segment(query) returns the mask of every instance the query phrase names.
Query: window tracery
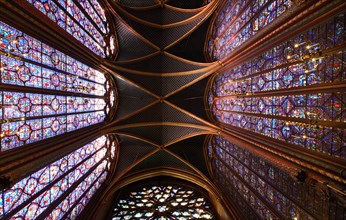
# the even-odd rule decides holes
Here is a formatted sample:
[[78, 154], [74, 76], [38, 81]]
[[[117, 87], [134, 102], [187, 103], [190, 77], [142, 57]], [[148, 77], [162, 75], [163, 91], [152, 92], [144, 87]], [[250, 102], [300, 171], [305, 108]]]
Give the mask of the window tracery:
[[[78, 129], [102, 122], [116, 101], [113, 89], [108, 86], [109, 81], [104, 74], [35, 39], [16, 29], [0, 21], [1, 47], [0, 64], [2, 91], [0, 91], [0, 108], [1, 132], [0, 136], [1, 142], [1, 152]], [[108, 99], [109, 93], [113, 94], [111, 100]]]
[[339, 48], [345, 41], [344, 31], [345, 17], [343, 12], [330, 20], [292, 38], [264, 52], [260, 55], [238, 65], [217, 75], [210, 91], [208, 100], [215, 118], [222, 123], [238, 127], [312, 150], [321, 152], [338, 157], [345, 157], [343, 146], [345, 146], [345, 132], [343, 123], [345, 122], [345, 91], [328, 91], [328, 89], [313, 91], [315, 85], [337, 85], [345, 81], [345, 62], [346, 54], [344, 50]]
[[67, 32], [96, 54], [102, 57], [106, 57], [105, 50], [107, 43], [107, 38], [109, 38], [110, 28], [106, 17], [104, 11], [97, 0], [84, 0], [76, 2], [72, 0], [52, 0], [48, 1], [44, 0], [26, 0], [30, 3], [54, 22], [56, 23]]
[[[307, 219], [322, 218], [325, 204], [318, 191], [314, 188], [292, 178], [289, 174], [274, 166], [260, 157], [250, 152], [226, 139], [219, 136], [213, 136], [209, 141], [207, 146], [208, 158], [211, 163], [212, 172], [220, 186], [228, 191], [228, 195], [231, 200], [243, 200], [236, 203], [246, 210], [246, 203], [250, 205], [251, 209], [264, 219], [280, 219], [277, 213], [282, 216], [286, 216], [291, 219]], [[252, 212], [242, 212], [249, 215]], [[274, 207], [275, 212], [272, 211]]]
[[93, 195], [105, 180], [109, 171], [109, 167], [115, 156], [115, 151], [117, 147], [115, 142], [110, 140], [108, 136], [103, 136], [93, 141], [70, 153], [58, 160], [35, 172], [14, 184], [10, 189], [0, 191], [0, 218], [9, 218], [32, 219], [43, 217], [50, 219], [58, 219], [75, 218], [83, 209]]
[[121, 197], [116, 203], [112, 217], [112, 219], [186, 219], [212, 219], [214, 215], [211, 209], [209, 202], [205, 197], [194, 190], [187, 187], [176, 185], [165, 185], [154, 185], [141, 188], [132, 191], [128, 194]]
[[287, 11], [294, 3], [290, 0], [268, 0], [244, 1], [228, 0], [220, 13], [217, 17], [214, 24], [212, 32], [212, 37], [209, 41], [208, 46], [208, 51], [211, 57], [216, 60], [226, 57], [236, 48], [238, 47], [253, 36], [260, 30]]

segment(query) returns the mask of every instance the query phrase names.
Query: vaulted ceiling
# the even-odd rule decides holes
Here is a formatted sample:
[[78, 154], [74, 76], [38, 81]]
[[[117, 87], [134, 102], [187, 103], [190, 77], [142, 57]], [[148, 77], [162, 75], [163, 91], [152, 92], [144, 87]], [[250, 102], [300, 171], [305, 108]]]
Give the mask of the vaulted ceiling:
[[105, 61], [103, 67], [114, 73], [118, 90], [119, 99], [117, 115], [113, 122], [107, 125], [104, 132], [117, 134], [119, 139], [119, 159], [114, 181], [118, 181], [125, 177], [139, 172], [165, 168], [183, 171], [207, 180], [208, 174], [205, 162], [203, 147], [206, 134], [217, 134], [217, 127], [209, 122], [204, 104], [204, 95], [209, 77], [221, 65], [217, 62], [206, 62], [204, 55], [205, 40], [208, 30], [211, 15], [220, 3], [216, 0], [204, 5], [204, 0], [196, 1], [158, 1], [148, 0], [146, 1], [107, 1], [107, 5], [116, 22], [116, 29], [119, 51], [116, 61]]

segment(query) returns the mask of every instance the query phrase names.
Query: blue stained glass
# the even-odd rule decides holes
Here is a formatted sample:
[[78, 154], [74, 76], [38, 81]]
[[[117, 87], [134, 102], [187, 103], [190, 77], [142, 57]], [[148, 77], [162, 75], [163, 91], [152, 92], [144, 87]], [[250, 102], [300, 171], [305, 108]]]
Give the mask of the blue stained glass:
[[[25, 91], [25, 87], [33, 87], [38, 88], [37, 93], [19, 92], [5, 91], [1, 93], [1, 107], [0, 112], [1, 118], [6, 120], [1, 125], [1, 147], [0, 151], [4, 151], [78, 129], [102, 122], [106, 116], [106, 110], [109, 111], [109, 107], [106, 108], [106, 78], [104, 74], [87, 66], [57, 50], [29, 36], [0, 21], [1, 45], [0, 49], [4, 54], [0, 54], [1, 72], [1, 83], [19, 86], [20, 90]], [[49, 91], [61, 91], [63, 95], [51, 95]], [[44, 94], [40, 93], [40, 89], [47, 89]]]
[[[344, 18], [343, 13], [330, 20], [310, 30], [304, 32], [252, 58], [217, 75], [213, 83], [208, 99], [215, 118], [223, 123], [242, 128], [286, 142], [298, 145], [305, 148], [326, 153], [338, 157], [345, 157], [341, 150], [345, 144], [345, 133], [343, 128], [331, 128], [323, 124], [337, 121], [341, 123], [345, 121], [345, 110], [341, 107], [346, 94], [342, 91], [336, 93], [327, 91], [307, 92], [307, 86], [345, 81], [345, 77], [340, 75], [340, 68], [344, 69], [343, 61], [346, 53], [343, 48], [322, 57], [313, 57], [300, 63], [298, 58], [315, 50], [329, 49], [335, 46], [328, 44], [325, 26], [333, 26], [337, 19]], [[302, 89], [306, 90], [292, 95], [292, 88]], [[328, 67], [337, 66], [335, 70]], [[271, 91], [271, 95], [266, 94]]]
[[[54, 201], [62, 196], [67, 196], [69, 205], [67, 207], [65, 202], [61, 202], [65, 206], [58, 205], [52, 213], [56, 217], [56, 210], [60, 209], [66, 213], [75, 212], [69, 209], [80, 200], [85, 201], [80, 207], [79, 213], [91, 198], [92, 196], [105, 180], [107, 175], [107, 167], [110, 162], [107, 158], [107, 152], [110, 148], [110, 143], [104, 135], [88, 144], [85, 145], [69, 154], [21, 180], [9, 189], [0, 192], [0, 217], [32, 219], [37, 218], [46, 209], [51, 206]], [[70, 193], [66, 194], [66, 191], [75, 183], [81, 179], [81, 183]], [[14, 212], [14, 210], [19, 207], [19, 211]], [[91, 173], [87, 174], [90, 169]], [[60, 219], [63, 217], [59, 215]]]
[[88, 31], [90, 35], [91, 36], [95, 37], [98, 43], [99, 44], [95, 46], [97, 46], [102, 45], [100, 46], [105, 46], [105, 43], [102, 36], [99, 31], [97, 31], [95, 26], [89, 21], [84, 14], [72, 0], [67, 0], [67, 10], [72, 17], [80, 24], [80, 27], [82, 27], [86, 29], [86, 31]]
[[[40, 11], [47, 16], [70, 34], [79, 41], [91, 50], [96, 54], [102, 57], [105, 57], [104, 48], [106, 45], [104, 38], [109, 33], [109, 29], [104, 28], [107, 22], [104, 14], [102, 9], [99, 4], [93, 3], [94, 6], [97, 5], [96, 10], [91, 6], [88, 0], [81, 1], [76, 4], [71, 0], [67, 0], [65, 1], [61, 0], [57, 1], [58, 4], [52, 1], [40, 0], [28, 0], [28, 2], [32, 4]], [[77, 5], [80, 4], [83, 9], [81, 11]], [[92, 20], [88, 19], [85, 14], [88, 14]], [[103, 19], [101, 21], [100, 15]], [[103, 34], [100, 33], [99, 28]]]
[[269, 1], [232, 1], [223, 8], [217, 17], [213, 26], [213, 34], [209, 42], [209, 46], [208, 50], [211, 57], [215, 60], [226, 57], [235, 49], [240, 46], [264, 27], [272, 22], [290, 8], [293, 4], [291, 0], [286, 0], [278, 2], [277, 0], [273, 0]]
[[[287, 173], [262, 158], [231, 142], [219, 136], [214, 136], [209, 140], [208, 147], [208, 153], [212, 168], [212, 172], [218, 183], [222, 187], [229, 190], [227, 196], [238, 202], [245, 210], [249, 208], [248, 206], [262, 218], [269, 216], [272, 218], [280, 218], [267, 204], [274, 208], [279, 213], [283, 216], [292, 216], [292, 218], [301, 218], [305, 219], [320, 218], [323, 214], [323, 210], [319, 210], [323, 205], [323, 201], [315, 201], [315, 196], [319, 195], [316, 189], [304, 183], [299, 183]], [[301, 205], [305, 207], [305, 210], [300, 209]], [[243, 213], [248, 215], [252, 210]], [[309, 202], [309, 206], [305, 205]]]
[[101, 17], [104, 22], [106, 22], [107, 21], [104, 11], [100, 5], [98, 1], [99, 0], [91, 0], [91, 2], [93, 6], [97, 12], [100, 17]]
[[111, 218], [115, 220], [125, 219], [129, 216], [134, 216], [135, 218], [146, 219], [150, 219], [154, 216], [158, 219], [162, 219], [168, 216], [173, 219], [213, 219], [214, 215], [210, 208], [209, 201], [202, 195], [198, 195], [198, 192], [186, 186], [172, 185], [165, 185], [149, 185], [132, 191], [120, 196], [117, 201]]
[[[74, 81], [77, 83], [81, 82], [84, 84], [80, 87], [87, 85], [84, 79], [91, 80], [101, 84], [105, 82], [105, 78], [102, 73], [92, 69], [69, 57], [45, 45], [43, 48], [47, 48], [42, 54], [42, 63], [41, 60], [41, 55], [29, 56], [27, 52], [22, 53], [15, 49], [13, 49], [11, 45], [7, 44], [0, 49], [4, 52], [8, 52], [15, 55], [41, 63], [59, 70], [65, 71], [65, 73], [61, 72], [55, 74], [60, 76], [60, 81], [66, 78], [70, 80], [70, 84]], [[2, 80], [14, 84], [33, 86], [33, 84], [39, 84], [34, 87], [41, 87], [39, 78], [42, 72], [47, 79], [45, 80], [46, 84], [43, 84], [47, 87], [51, 86], [47, 81], [52, 81], [53, 86], [58, 86], [58, 80], [55, 78], [50, 79], [50, 76], [54, 76], [55, 72], [46, 68], [41, 68], [40, 66], [21, 61], [21, 59], [17, 59], [1, 55], [2, 71]], [[1, 22], [1, 27], [6, 39], [9, 32], [13, 32], [14, 34], [21, 35], [21, 32]], [[94, 91], [101, 86], [94, 83], [88, 83], [94, 92], [94, 94], [101, 94], [105, 91]], [[73, 87], [73, 85], [67, 85], [67, 89]], [[12, 39], [11, 44], [18, 40]], [[55, 52], [46, 52], [49, 50]], [[5, 41], [3, 37], [1, 41]], [[81, 80], [77, 78], [81, 76]], [[31, 43], [30, 47], [32, 47]]]
[[3, 216], [4, 210], [3, 211], [4, 203], [3, 197], [1, 194], [0, 199], [0, 216]]
[[[82, 5], [84, 9], [87, 13], [93, 20], [105, 35], [107, 32], [104, 24], [100, 17], [94, 9], [93, 7], [88, 0], [82, 0], [78, 2]], [[98, 5], [98, 2], [97, 3]]]

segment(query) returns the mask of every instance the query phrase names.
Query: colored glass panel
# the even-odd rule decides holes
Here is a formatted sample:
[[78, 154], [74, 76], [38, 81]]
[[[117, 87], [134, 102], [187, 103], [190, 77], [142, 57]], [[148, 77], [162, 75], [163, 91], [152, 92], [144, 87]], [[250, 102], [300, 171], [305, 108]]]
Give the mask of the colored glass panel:
[[[91, 3], [87, 0], [82, 0], [78, 2], [80, 3], [78, 4], [82, 5], [82, 6], [87, 13], [97, 25], [102, 32], [104, 34], [108, 33], [107, 32], [105, 25], [103, 22], [101, 17], [94, 8]], [[96, 3], [101, 10], [103, 12], [102, 8], [99, 5], [97, 1]], [[103, 14], [103, 15], [105, 19], [104, 12]], [[95, 3], [93, 3], [94, 5], [95, 7]]]
[[[106, 80], [105, 75], [99, 72], [47, 45], [0, 21], [1, 47], [2, 54], [1, 57], [1, 61], [2, 81], [4, 83], [8, 82], [5, 80], [12, 80], [14, 84], [44, 88], [58, 87], [66, 86], [65, 90], [77, 92], [83, 90], [82, 86], [88, 85], [88, 87], [93, 89], [87, 92], [104, 95], [104, 90], [97, 90], [100, 86], [104, 84]], [[34, 82], [28, 85], [26, 83], [30, 82]], [[47, 84], [42, 84], [42, 82], [47, 82]], [[38, 85], [35, 86], [36, 81]]]
[[97, 1], [99, 0], [91, 0], [91, 3], [94, 8], [98, 14], [102, 19], [105, 23], [107, 19], [106, 18], [104, 11], [100, 5], [101, 4]]
[[[319, 199], [319, 192], [311, 186], [293, 179], [289, 174], [269, 163], [262, 158], [227, 140], [218, 136], [213, 136], [208, 145], [208, 152], [212, 165], [213, 172], [222, 185], [225, 189], [230, 188], [234, 188], [238, 191], [237, 195], [247, 202], [254, 211], [262, 218], [268, 218], [281, 219], [278, 215], [287, 216], [291, 219], [318, 219], [323, 217], [323, 201]], [[268, 206], [273, 207], [278, 214], [273, 213]], [[233, 192], [227, 195], [233, 199]], [[304, 206], [304, 210], [300, 208]]]
[[31, 4], [44, 14], [79, 41], [91, 50], [96, 54], [100, 56], [105, 57], [104, 48], [106, 45], [104, 38], [109, 32], [109, 27], [106, 28], [107, 22], [106, 18], [104, 14], [103, 10], [97, 1], [89, 2], [89, 0], [86, 0], [75, 2], [71, 0], [50, 1], [42, 0], [27, 0]]
[[[105, 169], [106, 164], [105, 162], [101, 164], [100, 164], [94, 172], [88, 176], [88, 178], [77, 187], [81, 187], [80, 188], [79, 192], [75, 195], [71, 195], [65, 199], [65, 200], [71, 204], [72, 208], [73, 208], [71, 212], [66, 215], [68, 219], [74, 219], [79, 215], [86, 205], [89, 202], [93, 195], [105, 180], [107, 175], [107, 172], [105, 172], [100, 176], [96, 178], [94, 177], [99, 171], [100, 170]], [[76, 201], [74, 205], [69, 201], [71, 201], [71, 197], [75, 197]], [[63, 212], [59, 214], [63, 214]]]
[[212, 211], [208, 200], [203, 196], [194, 190], [186, 187], [174, 185], [161, 185], [155, 186], [156, 185], [142, 188], [138, 190], [132, 191], [127, 195], [123, 195], [116, 203], [112, 217], [113, 220], [120, 219], [164, 219], [212, 219], [214, 215]]
[[290, 8], [293, 4], [291, 0], [270, 0], [244, 1], [228, 0], [217, 17], [212, 32], [212, 37], [209, 41], [208, 52], [214, 60], [220, 59], [226, 57], [235, 49], [240, 46], [254, 35], [281, 15]]
[[[1, 53], [0, 57], [1, 67], [1, 83], [13, 86], [19, 86], [17, 89], [24, 92], [1, 91], [1, 99], [0, 120], [4, 120], [1, 126], [1, 147], [0, 151], [4, 151], [51, 137], [101, 122], [105, 119], [107, 110], [106, 105], [106, 94], [111, 93], [106, 91], [106, 79], [104, 74], [87, 66], [57, 50], [37, 40], [0, 21], [1, 47]], [[37, 88], [34, 93], [30, 92], [25, 92], [27, 87]], [[52, 95], [57, 92], [60, 95]]]
[[[345, 42], [344, 30], [345, 18], [344, 14], [339, 14], [328, 21], [302, 33], [272, 48], [253, 58], [217, 75], [210, 91], [208, 101], [215, 117], [218, 121], [300, 146], [312, 150], [323, 152], [333, 156], [342, 157], [346, 156], [343, 150], [346, 140], [344, 125], [346, 116], [345, 104], [346, 96], [345, 91], [307, 91], [317, 85], [336, 85], [346, 81], [345, 67], [346, 51], [337, 47]], [[337, 126], [332, 124], [336, 122], [340, 124]], [[325, 53], [326, 49], [331, 52]]]
[[[0, 218], [4, 217], [29, 219], [33, 219], [37, 218], [49, 208], [54, 210], [48, 215], [53, 219], [63, 219], [56, 210], [64, 208], [66, 214], [71, 212], [79, 214], [92, 196], [105, 180], [107, 175], [107, 167], [109, 162], [107, 151], [111, 150], [111, 142], [107, 140], [107, 137], [103, 136], [85, 145], [78, 149], [21, 180], [9, 189], [0, 192], [1, 203], [0, 204]], [[68, 203], [68, 207], [54, 203], [58, 199], [63, 197], [69, 198]], [[83, 206], [79, 205], [79, 212], [73, 211], [73, 207], [81, 200], [84, 201]]]

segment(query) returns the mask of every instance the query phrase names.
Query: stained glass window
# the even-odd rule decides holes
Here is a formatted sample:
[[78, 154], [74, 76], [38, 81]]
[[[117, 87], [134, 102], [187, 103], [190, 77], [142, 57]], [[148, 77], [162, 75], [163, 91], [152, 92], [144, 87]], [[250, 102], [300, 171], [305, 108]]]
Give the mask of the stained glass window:
[[[227, 70], [216, 76], [211, 89], [208, 100], [215, 118], [222, 123], [255, 132], [284, 142], [288, 142], [308, 149], [325, 153], [337, 157], [346, 157], [343, 149], [346, 143], [345, 129], [346, 113], [345, 107], [346, 94], [343, 90], [335, 91], [333, 87], [343, 83], [346, 79], [345, 68], [346, 52], [343, 47], [338, 46], [345, 44], [345, 14], [340, 14], [328, 21], [302, 33], [264, 52], [260, 55]], [[326, 85], [325, 89], [314, 90], [317, 85], [321, 88]]]
[[78, 129], [102, 122], [115, 101], [114, 91], [108, 86], [109, 82], [106, 78], [105, 74], [93, 69], [57, 50], [0, 21], [1, 51], [0, 57], [1, 85], [0, 97], [1, 143], [0, 152], [19, 147], [31, 143]]
[[48, 1], [44, 0], [26, 0], [57, 24], [67, 32], [96, 54], [102, 57], [105, 57], [106, 39], [108, 36], [110, 31], [104, 11], [97, 0], [82, 0], [78, 1], [68, 0], [52, 0]]
[[23, 219], [34, 219], [46, 217], [46, 219], [73, 219], [80, 213], [96, 191], [106, 179], [109, 169], [110, 163], [114, 160], [115, 150], [116, 147], [114, 142], [110, 141], [108, 137], [103, 136], [93, 141], [70, 153], [58, 160], [35, 172], [16, 183], [10, 188], [0, 192], [0, 218]]
[[291, 0], [258, 0], [254, 1], [246, 0], [228, 0], [215, 20], [213, 27], [211, 40], [209, 40], [208, 49], [209, 53], [214, 60], [217, 60], [226, 57], [236, 48], [238, 47], [257, 33], [261, 29], [269, 24], [278, 17], [282, 15], [286, 11], [293, 5]]
[[[236, 202], [244, 211], [248, 218], [254, 218], [248, 210], [248, 205], [262, 219], [283, 219], [282, 217], [289, 219], [320, 219], [323, 215], [323, 206], [325, 205], [317, 190], [311, 186], [293, 179], [290, 175], [266, 161], [262, 158], [227, 140], [218, 136], [213, 136], [208, 143], [208, 157], [211, 164], [213, 174], [222, 188], [227, 190], [227, 193], [230, 200], [242, 200], [243, 202]], [[275, 211], [270, 208], [273, 207]]]
[[153, 185], [145, 187], [132, 191], [128, 194], [123, 196], [117, 201], [113, 212], [112, 219], [163, 219], [213, 219], [214, 216], [209, 202], [203, 195], [188, 187], [176, 185], [167, 185], [163, 184], [161, 185]]

